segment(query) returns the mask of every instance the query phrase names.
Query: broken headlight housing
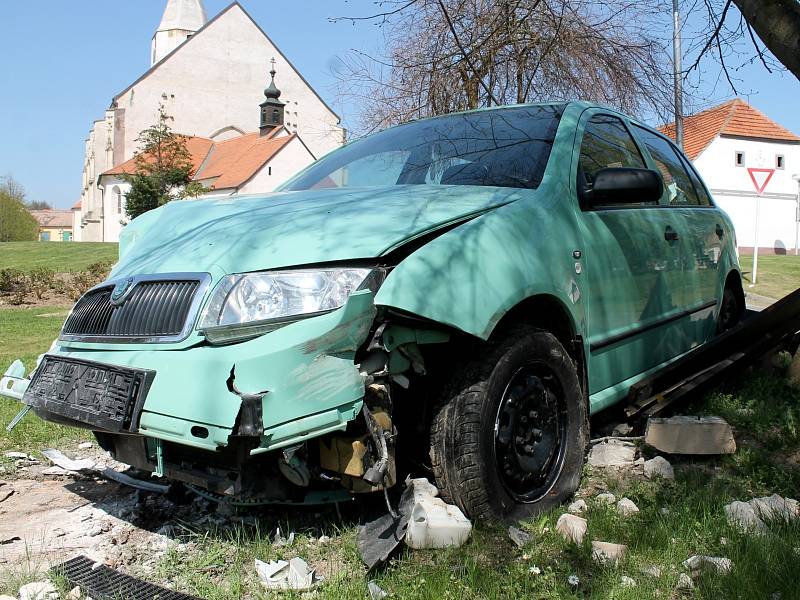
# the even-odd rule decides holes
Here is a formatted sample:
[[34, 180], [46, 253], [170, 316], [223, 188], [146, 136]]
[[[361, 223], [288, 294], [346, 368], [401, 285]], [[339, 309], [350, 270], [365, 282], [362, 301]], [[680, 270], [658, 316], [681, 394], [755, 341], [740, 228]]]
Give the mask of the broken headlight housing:
[[198, 328], [211, 343], [227, 343], [258, 336], [295, 321], [329, 312], [343, 306], [352, 292], [368, 287], [376, 279], [370, 276], [374, 271], [369, 268], [320, 268], [262, 272], [228, 275], [217, 285], [204, 311]]

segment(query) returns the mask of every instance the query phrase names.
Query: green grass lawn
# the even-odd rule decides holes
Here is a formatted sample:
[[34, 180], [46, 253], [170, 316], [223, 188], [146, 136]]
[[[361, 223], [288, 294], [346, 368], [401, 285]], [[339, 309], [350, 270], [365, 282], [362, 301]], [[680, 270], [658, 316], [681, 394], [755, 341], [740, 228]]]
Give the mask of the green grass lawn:
[[46, 267], [58, 272], [75, 272], [84, 270], [93, 263], [109, 261], [116, 262], [118, 253], [118, 243], [82, 242], [2, 242], [0, 246], [0, 269], [11, 268], [27, 271], [39, 267]]
[[[32, 369], [38, 356], [46, 351], [57, 336], [70, 308], [63, 306], [45, 306], [33, 308], [0, 308], [0, 374], [4, 373], [10, 364], [17, 358], [22, 360], [28, 370]], [[4, 397], [0, 397], [0, 462], [3, 462], [2, 453], [11, 450], [37, 451], [47, 447], [57, 447], [67, 441], [72, 441], [87, 436], [77, 430], [43, 422], [30, 413], [10, 434], [5, 431], [5, 427], [22, 406], [18, 402]]]
[[788, 255], [783, 256], [773, 255], [759, 255], [758, 261], [757, 284], [753, 287], [748, 287], [752, 280], [753, 257], [742, 255], [740, 259], [740, 265], [744, 275], [745, 292], [751, 292], [772, 298], [779, 299], [800, 287], [800, 256]]

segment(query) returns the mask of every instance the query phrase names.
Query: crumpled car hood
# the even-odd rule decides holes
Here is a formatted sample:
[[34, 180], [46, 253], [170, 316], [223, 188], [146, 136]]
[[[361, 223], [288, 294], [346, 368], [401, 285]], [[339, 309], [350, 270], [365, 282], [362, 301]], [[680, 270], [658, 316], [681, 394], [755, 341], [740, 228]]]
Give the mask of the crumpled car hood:
[[378, 257], [410, 239], [513, 201], [529, 191], [491, 187], [404, 185], [369, 188], [352, 188], [281, 192], [263, 195], [172, 202], [137, 218], [123, 229], [120, 241], [120, 260], [111, 273], [113, 277], [152, 273], [199, 272], [221, 269], [226, 274], [326, 262]]

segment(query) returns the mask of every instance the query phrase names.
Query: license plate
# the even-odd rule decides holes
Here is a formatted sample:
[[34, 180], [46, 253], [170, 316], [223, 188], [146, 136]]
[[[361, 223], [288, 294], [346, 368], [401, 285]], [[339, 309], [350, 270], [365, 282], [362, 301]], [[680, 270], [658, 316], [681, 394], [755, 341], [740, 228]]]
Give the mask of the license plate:
[[125, 431], [137, 432], [139, 418], [146, 395], [155, 376], [155, 371], [129, 368], [64, 357], [45, 355], [24, 395], [23, 402], [36, 409], [105, 430], [116, 432]]

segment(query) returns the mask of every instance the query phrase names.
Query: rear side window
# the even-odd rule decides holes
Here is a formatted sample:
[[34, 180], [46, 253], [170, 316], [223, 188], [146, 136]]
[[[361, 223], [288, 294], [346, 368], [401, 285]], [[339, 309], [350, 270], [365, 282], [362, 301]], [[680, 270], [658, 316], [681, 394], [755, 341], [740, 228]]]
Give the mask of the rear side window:
[[698, 196], [700, 206], [704, 206], [708, 207], [713, 206], [711, 199], [704, 185], [700, 180], [694, 167], [689, 163], [687, 158], [683, 155], [680, 155], [683, 166], [685, 167], [693, 184]]
[[[578, 190], [580, 195], [592, 189], [597, 174], [601, 169], [625, 167], [645, 168], [645, 162], [633, 138], [623, 122], [618, 118], [608, 115], [594, 115], [589, 121], [586, 126], [580, 150], [577, 177]], [[655, 206], [657, 202], [641, 203], [641, 206]], [[635, 205], [625, 204], [624, 208], [631, 208]], [[614, 204], [608, 206], [614, 208]]]
[[667, 140], [643, 128], [635, 126], [642, 141], [652, 157], [663, 178], [665, 194], [665, 204], [672, 206], [706, 206], [710, 204], [707, 197], [701, 202], [694, 184], [676, 148]]
[[587, 184], [593, 184], [595, 176], [599, 170], [612, 167], [626, 167], [645, 168], [645, 162], [634, 141], [621, 119], [607, 115], [595, 115], [588, 121], [581, 146], [579, 164], [582, 174]]

